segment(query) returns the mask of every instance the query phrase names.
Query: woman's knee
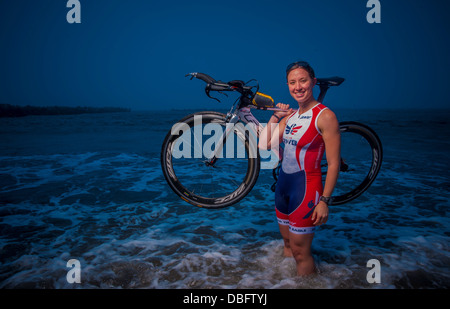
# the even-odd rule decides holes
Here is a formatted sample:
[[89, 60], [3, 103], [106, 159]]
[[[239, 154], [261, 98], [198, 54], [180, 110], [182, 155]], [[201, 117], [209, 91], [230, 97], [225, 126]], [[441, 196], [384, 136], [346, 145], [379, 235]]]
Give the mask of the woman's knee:
[[305, 234], [303, 235], [294, 235], [290, 238], [289, 242], [292, 253], [296, 260], [301, 261], [305, 259], [307, 259], [311, 257], [311, 246], [313, 234]]
[[295, 246], [291, 246], [291, 250], [293, 255], [296, 260], [296, 261], [300, 262], [305, 260], [311, 257], [311, 252], [309, 248], [299, 246], [293, 245]]

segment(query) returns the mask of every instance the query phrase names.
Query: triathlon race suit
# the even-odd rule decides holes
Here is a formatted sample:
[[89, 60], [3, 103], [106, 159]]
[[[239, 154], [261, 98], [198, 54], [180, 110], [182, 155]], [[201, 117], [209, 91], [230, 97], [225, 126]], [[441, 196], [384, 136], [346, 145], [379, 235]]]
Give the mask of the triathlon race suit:
[[315, 207], [318, 203], [323, 191], [321, 171], [321, 161], [324, 153], [325, 145], [320, 131], [317, 126], [317, 121], [319, 116], [327, 107], [319, 103], [310, 110], [300, 115], [298, 110], [288, 118], [283, 136], [284, 149], [283, 154], [283, 158], [275, 194], [275, 203], [277, 219], [280, 225], [289, 225], [290, 232], [299, 234], [315, 233], [315, 227], [311, 218]]

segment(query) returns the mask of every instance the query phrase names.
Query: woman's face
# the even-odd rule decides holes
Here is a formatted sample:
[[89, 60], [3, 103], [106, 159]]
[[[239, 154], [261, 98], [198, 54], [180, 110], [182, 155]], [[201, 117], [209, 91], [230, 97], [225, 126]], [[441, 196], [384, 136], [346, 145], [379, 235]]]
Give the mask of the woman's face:
[[307, 71], [300, 67], [289, 72], [287, 79], [288, 81], [289, 90], [291, 95], [299, 104], [307, 102], [313, 98], [313, 88], [316, 83], [316, 78], [312, 79]]

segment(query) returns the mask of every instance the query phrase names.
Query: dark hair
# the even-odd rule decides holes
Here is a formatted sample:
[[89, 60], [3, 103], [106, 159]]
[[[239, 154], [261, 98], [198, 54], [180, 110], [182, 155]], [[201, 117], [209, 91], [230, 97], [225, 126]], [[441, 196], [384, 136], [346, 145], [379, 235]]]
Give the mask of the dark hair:
[[309, 64], [308, 62], [304, 61], [296, 61], [287, 66], [286, 71], [286, 79], [291, 71], [298, 68], [302, 68], [306, 70], [311, 78], [314, 79], [315, 77], [315, 73], [313, 69]]

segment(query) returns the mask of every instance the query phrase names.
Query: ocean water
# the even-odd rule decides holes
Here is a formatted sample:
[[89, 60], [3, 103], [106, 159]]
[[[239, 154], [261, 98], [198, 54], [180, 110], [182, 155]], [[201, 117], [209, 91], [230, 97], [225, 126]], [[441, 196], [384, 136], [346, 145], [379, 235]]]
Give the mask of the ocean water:
[[[281, 257], [283, 247], [274, 213], [271, 170], [262, 170], [256, 185], [250, 194], [237, 205], [218, 210], [202, 209], [185, 203], [170, 190], [162, 174], [159, 159], [162, 141], [174, 122], [193, 111], [141, 112], [63, 116], [35, 116], [0, 119], [0, 288], [80, 288], [214, 288], [237, 289], [242, 288], [281, 289], [318, 288], [450, 288], [450, 221], [448, 217], [450, 194], [449, 158], [450, 148], [450, 112], [388, 111], [336, 111], [339, 119], [359, 121], [370, 125], [380, 136], [384, 149], [384, 159], [381, 171], [371, 188], [357, 199], [347, 204], [331, 207], [329, 221], [317, 231], [313, 243], [313, 253], [319, 270], [319, 274], [304, 278], [297, 277], [293, 259]], [[66, 277], [72, 268], [66, 264], [71, 258], [80, 261], [80, 283], [70, 283]], [[372, 258], [380, 262], [380, 283], [369, 283], [366, 276], [372, 268], [366, 265]]]

